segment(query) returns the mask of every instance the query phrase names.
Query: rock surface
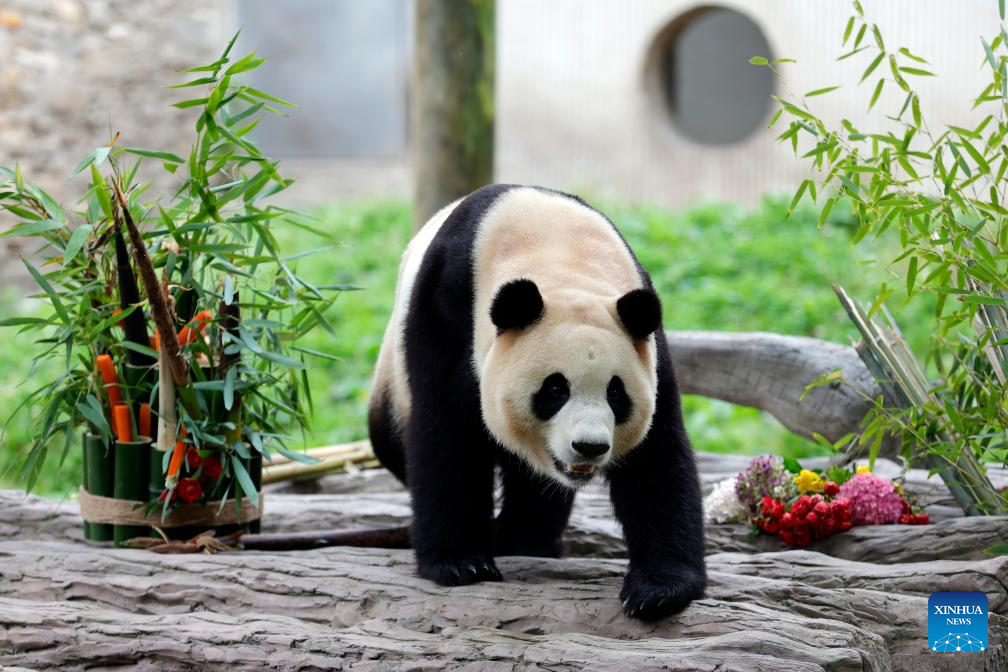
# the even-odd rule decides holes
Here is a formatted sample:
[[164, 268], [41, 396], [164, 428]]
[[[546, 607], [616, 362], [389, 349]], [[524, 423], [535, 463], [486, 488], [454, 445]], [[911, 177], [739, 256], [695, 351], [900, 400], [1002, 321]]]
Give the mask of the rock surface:
[[[169, 556], [136, 550], [118, 550], [83, 542], [75, 502], [56, 502], [9, 491], [0, 492], [0, 664], [29, 669], [311, 669], [648, 670], [1004, 670], [1008, 664], [1008, 557], [987, 557], [982, 549], [1008, 537], [1008, 520], [947, 517], [934, 525], [857, 528], [804, 551], [788, 550], [768, 537], [750, 537], [740, 525], [708, 528], [708, 595], [680, 614], [653, 625], [624, 619], [617, 597], [625, 567], [622, 544], [603, 490], [594, 488], [580, 494], [567, 536], [570, 557], [562, 559], [500, 558], [506, 582], [445, 589], [415, 577], [410, 551], [337, 548], [299, 552]], [[267, 493], [266, 531], [402, 524], [409, 516], [408, 495], [383, 471], [320, 480], [313, 494], [290, 494], [291, 485]], [[927, 650], [927, 597], [936, 591], [983, 591], [990, 599], [990, 647], [977, 654], [933, 654]], [[699, 456], [706, 487], [745, 463], [746, 457]], [[948, 497], [922, 473], [911, 473], [906, 485], [912, 492], [930, 492], [937, 507]]]

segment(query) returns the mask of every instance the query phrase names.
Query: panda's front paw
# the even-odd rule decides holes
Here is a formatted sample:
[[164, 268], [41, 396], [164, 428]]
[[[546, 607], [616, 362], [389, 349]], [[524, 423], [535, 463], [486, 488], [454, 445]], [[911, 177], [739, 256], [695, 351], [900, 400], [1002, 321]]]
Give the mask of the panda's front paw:
[[502, 576], [495, 564], [493, 557], [486, 555], [478, 555], [469, 557], [423, 561], [418, 562], [418, 572], [421, 577], [432, 580], [441, 585], [449, 586], [467, 585], [483, 581], [502, 581]]
[[663, 572], [659, 575], [637, 568], [631, 568], [625, 578], [620, 597], [626, 616], [648, 621], [654, 621], [684, 609], [691, 601], [702, 597], [706, 583], [703, 575], [689, 568], [683, 568], [674, 572]]

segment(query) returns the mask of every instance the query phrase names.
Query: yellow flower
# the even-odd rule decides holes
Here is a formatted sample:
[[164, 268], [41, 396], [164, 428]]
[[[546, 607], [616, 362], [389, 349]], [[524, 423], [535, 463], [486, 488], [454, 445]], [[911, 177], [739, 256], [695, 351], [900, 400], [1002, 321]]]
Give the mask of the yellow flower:
[[871, 471], [868, 466], [861, 465], [863, 466], [857, 466], [856, 473], [858, 474], [871, 473]]
[[804, 492], [819, 492], [823, 490], [825, 483], [818, 474], [809, 470], [802, 469], [800, 473], [794, 477], [794, 481], [799, 491]]

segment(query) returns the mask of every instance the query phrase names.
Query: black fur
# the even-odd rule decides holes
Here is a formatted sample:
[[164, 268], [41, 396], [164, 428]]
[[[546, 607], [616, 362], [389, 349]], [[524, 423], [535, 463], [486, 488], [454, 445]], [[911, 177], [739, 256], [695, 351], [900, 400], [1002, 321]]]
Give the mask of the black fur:
[[658, 329], [661, 325], [661, 307], [659, 299], [652, 289], [648, 288], [634, 289], [618, 299], [616, 307], [618, 314], [626, 329], [635, 340], [645, 338]]
[[540, 420], [547, 421], [559, 412], [569, 399], [570, 395], [569, 383], [561, 373], [552, 373], [544, 379], [543, 383], [539, 390], [533, 395], [532, 404], [533, 411]]
[[[418, 272], [405, 325], [406, 362], [415, 419], [400, 436], [383, 428], [389, 418], [369, 417], [377, 455], [410, 487], [414, 516], [411, 535], [420, 575], [448, 586], [502, 578], [493, 561], [494, 554], [558, 555], [574, 494], [533, 473], [528, 466], [496, 444], [481, 420], [477, 380], [473, 371], [473, 245], [480, 219], [497, 198], [512, 186], [494, 185], [476, 191], [455, 207], [430, 245]], [[639, 338], [654, 331], [658, 352], [658, 390], [656, 410], [647, 439], [608, 470], [614, 512], [622, 524], [631, 564], [621, 595], [627, 615], [651, 620], [675, 612], [703, 594], [705, 582], [701, 497], [693, 456], [682, 422], [679, 396], [660, 320], [661, 309], [638, 297], [624, 304], [628, 316], [620, 315], [629, 332]], [[493, 519], [494, 467], [500, 465], [505, 493], [499, 518]], [[637, 264], [646, 293], [654, 296], [650, 278]]]
[[492, 303], [490, 313], [492, 322], [498, 329], [499, 333], [511, 329], [522, 329], [531, 325], [539, 318], [543, 310], [543, 301], [538, 288], [533, 281], [526, 279], [517, 279], [507, 283], [499, 289]]
[[607, 387], [607, 401], [614, 414], [615, 423], [620, 424], [624, 423], [629, 419], [633, 406], [632, 402], [625, 389], [623, 382], [618, 376], [614, 376], [610, 381]]

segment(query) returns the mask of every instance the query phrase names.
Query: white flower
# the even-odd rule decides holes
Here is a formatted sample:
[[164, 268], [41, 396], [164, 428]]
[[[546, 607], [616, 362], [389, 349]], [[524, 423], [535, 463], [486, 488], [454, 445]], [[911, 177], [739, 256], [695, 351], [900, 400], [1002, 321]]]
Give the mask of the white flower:
[[744, 518], [745, 510], [735, 493], [736, 478], [732, 477], [717, 483], [709, 494], [703, 500], [704, 519], [705, 523], [720, 523], [738, 522]]

